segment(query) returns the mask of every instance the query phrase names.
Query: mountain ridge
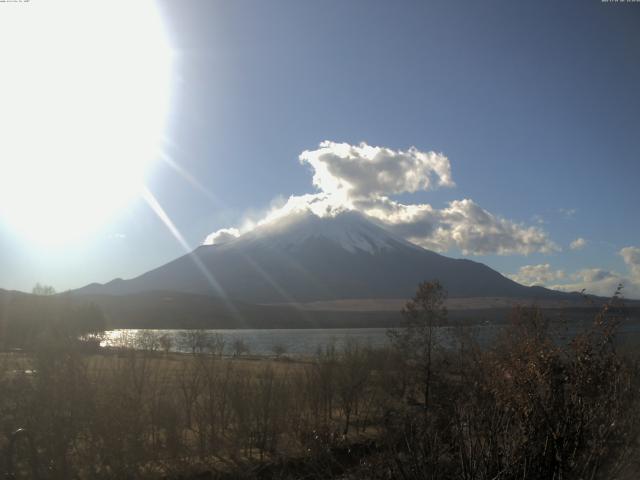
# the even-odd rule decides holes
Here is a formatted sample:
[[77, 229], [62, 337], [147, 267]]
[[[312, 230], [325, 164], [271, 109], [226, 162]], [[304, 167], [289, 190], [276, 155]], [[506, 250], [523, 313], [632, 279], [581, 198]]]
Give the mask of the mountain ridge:
[[192, 252], [129, 280], [115, 279], [105, 284], [91, 284], [72, 292], [76, 294], [106, 294], [119, 295], [162, 290], [216, 296], [249, 303], [294, 303], [355, 298], [410, 298], [418, 282], [438, 279], [452, 297], [510, 297], [533, 298], [564, 297], [571, 294], [549, 290], [542, 287], [525, 287], [481, 263], [466, 259], [453, 259], [425, 249], [394, 235], [361, 214], [348, 212], [322, 218], [308, 212], [288, 216], [260, 226], [246, 234], [222, 244], [200, 246]]

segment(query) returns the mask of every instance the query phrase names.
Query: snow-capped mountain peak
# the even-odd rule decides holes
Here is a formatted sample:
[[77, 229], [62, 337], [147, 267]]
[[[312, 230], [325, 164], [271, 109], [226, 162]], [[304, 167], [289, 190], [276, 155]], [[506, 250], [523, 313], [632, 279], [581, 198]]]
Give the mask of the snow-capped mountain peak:
[[285, 303], [343, 299], [410, 298], [419, 282], [432, 279], [440, 280], [451, 296], [470, 297], [529, 297], [561, 294], [520, 285], [486, 266], [476, 262], [448, 258], [410, 243], [388, 231], [368, 218], [355, 212], [345, 212], [332, 216], [320, 217], [308, 211], [274, 220], [223, 244], [202, 246], [190, 253], [135, 278], [103, 285], [94, 285], [81, 289], [80, 293], [125, 294], [159, 291], [172, 291], [210, 295], [252, 303]]
[[303, 212], [295, 213], [263, 225], [237, 239], [229, 244], [237, 247], [242, 245], [255, 244], [277, 248], [294, 248], [314, 240], [321, 240], [328, 241], [351, 253], [362, 252], [373, 254], [385, 250], [392, 250], [400, 247], [421, 248], [389, 232], [357, 212], [347, 211], [333, 216], [320, 217], [310, 212]]

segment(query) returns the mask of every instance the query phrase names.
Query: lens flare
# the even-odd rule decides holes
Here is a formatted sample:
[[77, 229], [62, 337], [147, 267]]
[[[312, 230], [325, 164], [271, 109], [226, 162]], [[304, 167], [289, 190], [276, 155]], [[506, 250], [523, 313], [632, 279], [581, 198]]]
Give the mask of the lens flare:
[[23, 239], [45, 245], [64, 244], [85, 238], [103, 225], [140, 192], [149, 169], [156, 158], [163, 132], [170, 100], [171, 53], [156, 4], [149, 0], [123, 1], [62, 1], [52, 2], [9, 3], [0, 16], [0, 57], [3, 61], [0, 102], [0, 220]]

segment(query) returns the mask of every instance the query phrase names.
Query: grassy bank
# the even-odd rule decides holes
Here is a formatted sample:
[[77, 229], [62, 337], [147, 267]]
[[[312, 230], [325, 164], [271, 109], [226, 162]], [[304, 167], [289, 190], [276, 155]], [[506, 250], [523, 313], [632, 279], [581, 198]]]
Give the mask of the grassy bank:
[[623, 317], [620, 307], [605, 307], [584, 330], [559, 343], [548, 319], [539, 310], [515, 309], [509, 324], [491, 347], [480, 348], [467, 329], [460, 328], [458, 349], [441, 349], [434, 341], [433, 328], [447, 316], [437, 298], [426, 297], [407, 305], [405, 327], [395, 332], [390, 347], [377, 350], [351, 342], [339, 351], [331, 346], [306, 359], [228, 357], [215, 353], [180, 354], [128, 349], [92, 352], [70, 338], [54, 337], [29, 351], [0, 354], [0, 449], [6, 454], [15, 429], [27, 429], [10, 458], [19, 478], [28, 478], [33, 456], [41, 478], [64, 479], [286, 478], [475, 479], [510, 478], [622, 478], [637, 470], [640, 385], [637, 359], [630, 353], [617, 352], [613, 338]]

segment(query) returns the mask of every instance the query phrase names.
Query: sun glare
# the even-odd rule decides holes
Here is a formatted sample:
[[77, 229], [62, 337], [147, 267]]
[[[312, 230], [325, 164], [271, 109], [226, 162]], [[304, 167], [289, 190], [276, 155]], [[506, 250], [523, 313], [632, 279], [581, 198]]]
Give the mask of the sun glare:
[[140, 192], [150, 167], [157, 156], [169, 102], [171, 54], [157, 7], [151, 0], [121, 1], [80, 1], [9, 3], [4, 5], [0, 17], [0, 56], [2, 63], [0, 88], [0, 221], [27, 240], [43, 244], [62, 244], [82, 239], [98, 229]]

